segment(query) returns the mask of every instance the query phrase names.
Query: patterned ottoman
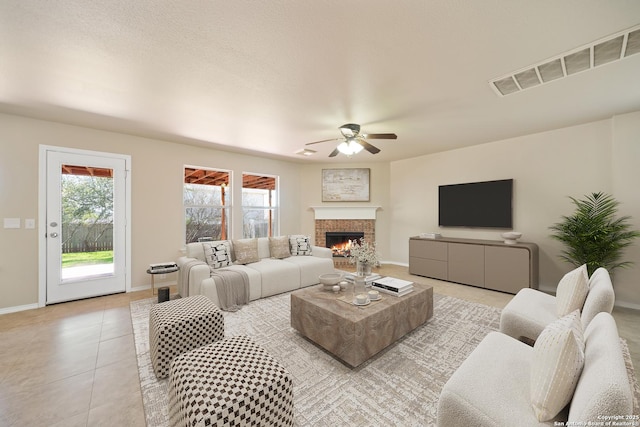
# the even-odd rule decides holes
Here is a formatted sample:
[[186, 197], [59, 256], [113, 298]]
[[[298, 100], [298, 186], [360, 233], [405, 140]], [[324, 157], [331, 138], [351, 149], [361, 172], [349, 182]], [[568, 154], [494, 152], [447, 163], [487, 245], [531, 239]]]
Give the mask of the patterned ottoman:
[[244, 335], [225, 339], [180, 355], [172, 362], [169, 380], [169, 426], [293, 426], [293, 386], [291, 377], [284, 367]]
[[224, 319], [222, 313], [214, 303], [205, 296], [198, 295], [153, 305], [150, 311], [149, 322], [149, 332], [150, 354], [154, 371], [158, 379], [168, 376], [171, 362], [178, 355], [198, 347], [203, 346], [224, 338]]

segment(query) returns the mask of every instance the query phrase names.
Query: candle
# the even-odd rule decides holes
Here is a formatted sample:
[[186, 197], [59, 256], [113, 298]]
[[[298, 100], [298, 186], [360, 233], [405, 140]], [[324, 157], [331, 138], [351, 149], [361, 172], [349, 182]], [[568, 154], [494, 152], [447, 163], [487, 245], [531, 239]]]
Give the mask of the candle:
[[380, 296], [378, 291], [376, 290], [370, 290], [369, 292], [368, 290], [368, 295], [371, 300], [377, 300]]
[[368, 298], [366, 294], [359, 294], [356, 296], [356, 300], [358, 304], [362, 304], [366, 303]]

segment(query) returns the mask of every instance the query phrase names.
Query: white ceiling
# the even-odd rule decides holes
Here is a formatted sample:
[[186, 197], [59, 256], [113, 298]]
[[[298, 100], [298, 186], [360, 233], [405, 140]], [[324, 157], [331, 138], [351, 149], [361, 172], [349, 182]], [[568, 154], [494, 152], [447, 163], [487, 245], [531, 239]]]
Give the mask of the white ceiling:
[[[375, 156], [363, 150], [349, 161], [390, 161], [583, 123], [640, 109], [640, 54], [502, 98], [490, 88], [488, 81], [640, 24], [640, 0], [406, 0], [399, 2], [384, 0], [278, 0], [270, 1], [240, 0], [120, 0], [98, 1], [74, 0], [1, 0], [0, 5], [0, 112], [5, 112], [186, 143], [202, 144], [303, 161], [325, 161], [338, 142], [313, 145], [319, 153], [309, 158], [294, 154], [308, 142], [340, 136], [338, 126], [348, 122], [360, 123], [366, 133], [396, 132], [398, 140], [370, 140], [383, 151]], [[341, 154], [331, 161], [347, 161]]]

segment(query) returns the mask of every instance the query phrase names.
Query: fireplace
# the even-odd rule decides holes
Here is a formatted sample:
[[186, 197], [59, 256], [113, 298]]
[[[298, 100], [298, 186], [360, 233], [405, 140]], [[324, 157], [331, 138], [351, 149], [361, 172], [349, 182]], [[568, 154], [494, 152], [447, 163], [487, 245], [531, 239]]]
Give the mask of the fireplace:
[[[364, 237], [366, 241], [375, 243], [375, 219], [316, 219], [315, 224], [315, 241], [317, 246], [331, 248], [327, 243], [327, 233], [339, 233], [344, 234], [346, 230], [357, 230], [360, 232], [356, 238]], [[350, 263], [350, 259], [343, 256], [334, 256], [332, 259], [336, 268], [348, 270], [353, 269], [354, 265]]]
[[350, 242], [364, 238], [364, 232], [355, 232], [347, 231], [345, 232], [342, 231], [338, 232], [326, 232], [325, 235], [326, 247], [331, 249], [334, 257], [349, 257]]

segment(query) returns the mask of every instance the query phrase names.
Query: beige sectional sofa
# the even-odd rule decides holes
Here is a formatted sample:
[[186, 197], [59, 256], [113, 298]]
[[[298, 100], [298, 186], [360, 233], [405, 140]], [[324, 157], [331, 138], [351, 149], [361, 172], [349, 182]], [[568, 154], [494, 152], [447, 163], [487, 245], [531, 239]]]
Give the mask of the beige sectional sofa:
[[[322, 274], [334, 272], [333, 256], [330, 249], [311, 245], [311, 255], [295, 255], [277, 259], [272, 257], [270, 250], [269, 238], [257, 238], [258, 254], [259, 261], [245, 264], [238, 264], [233, 256], [233, 264], [219, 269], [241, 271], [247, 274], [249, 281], [249, 300], [254, 300], [320, 283], [317, 277]], [[188, 243], [186, 247], [186, 256], [179, 258], [177, 262], [181, 269], [190, 264], [189, 272], [187, 280], [179, 280], [178, 291], [181, 295], [204, 295], [210, 298], [216, 305], [220, 306], [215, 284], [211, 276], [211, 270], [206, 261], [203, 243]], [[226, 241], [229, 245], [233, 254], [233, 241]], [[245, 243], [248, 239], [242, 239]]]

